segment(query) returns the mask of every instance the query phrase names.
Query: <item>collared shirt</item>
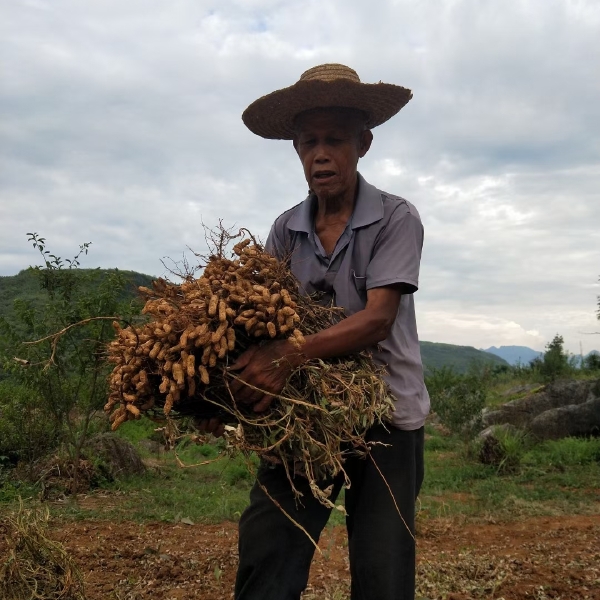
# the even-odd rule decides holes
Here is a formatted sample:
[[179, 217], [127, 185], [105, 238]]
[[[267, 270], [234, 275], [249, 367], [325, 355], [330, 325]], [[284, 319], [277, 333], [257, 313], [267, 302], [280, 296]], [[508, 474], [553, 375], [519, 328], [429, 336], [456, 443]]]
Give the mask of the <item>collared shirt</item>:
[[394, 425], [400, 429], [413, 430], [422, 426], [429, 411], [429, 397], [425, 386], [416, 323], [413, 294], [418, 288], [418, 279], [423, 237], [423, 227], [418, 213], [414, 206], [402, 198], [379, 190], [365, 181], [359, 173], [358, 178], [358, 193], [353, 213], [330, 256], [326, 254], [314, 228], [317, 199], [312, 193], [301, 203], [281, 215], [272, 226], [265, 248], [280, 260], [289, 259], [292, 271], [300, 283], [301, 293], [310, 294], [321, 292], [325, 301], [344, 308], [345, 314], [349, 316], [365, 308], [369, 289], [402, 283], [402, 296], [397, 315], [389, 336], [376, 347], [370, 349], [376, 362], [386, 366], [386, 380], [395, 398]]

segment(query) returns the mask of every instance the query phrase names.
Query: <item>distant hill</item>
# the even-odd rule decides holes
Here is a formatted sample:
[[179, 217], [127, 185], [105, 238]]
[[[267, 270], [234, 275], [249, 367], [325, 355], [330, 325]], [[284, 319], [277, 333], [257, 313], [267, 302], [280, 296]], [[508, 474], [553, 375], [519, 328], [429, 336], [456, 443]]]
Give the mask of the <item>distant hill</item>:
[[[533, 360], [539, 357], [543, 357], [544, 353], [540, 351], [536, 351], [528, 347], [522, 346], [502, 346], [498, 348], [493, 346], [483, 351], [502, 358], [511, 365], [515, 365], [520, 364], [526, 366]], [[581, 356], [576, 354], [571, 356], [574, 366], [581, 367]], [[583, 357], [584, 361], [593, 355], [600, 355], [597, 350], [592, 350]]]
[[420, 342], [422, 359], [425, 370], [439, 369], [443, 367], [452, 367], [456, 372], [463, 373], [468, 371], [469, 367], [475, 363], [486, 364], [493, 366], [508, 366], [507, 362], [501, 358], [493, 354], [478, 350], [473, 347], [423, 341]]
[[[26, 269], [13, 276], [0, 276], [0, 317], [6, 317], [10, 322], [13, 309], [14, 300], [21, 299], [30, 301], [35, 305], [41, 305], [46, 300], [46, 292], [40, 288], [38, 279], [36, 273], [31, 269]], [[132, 271], [119, 271], [130, 283], [124, 294], [125, 297], [134, 297], [137, 293], [137, 286], [148, 286], [155, 278], [150, 276]], [[107, 273], [114, 272], [114, 269], [100, 269], [100, 273]], [[78, 271], [85, 272], [90, 270], [80, 269]]]
[[524, 366], [529, 364], [533, 359], [543, 356], [543, 352], [537, 351], [525, 346], [503, 346], [497, 347], [493, 346], [487, 349], [483, 349], [484, 352], [490, 353], [503, 359], [511, 365], [515, 365], [520, 364]]

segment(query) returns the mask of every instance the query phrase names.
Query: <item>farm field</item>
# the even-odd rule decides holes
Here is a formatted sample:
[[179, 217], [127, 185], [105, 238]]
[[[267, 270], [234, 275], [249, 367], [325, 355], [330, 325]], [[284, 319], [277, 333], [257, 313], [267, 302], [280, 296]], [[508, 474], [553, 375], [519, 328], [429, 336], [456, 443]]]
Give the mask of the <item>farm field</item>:
[[[441, 518], [419, 523], [418, 536], [419, 565], [418, 570], [420, 598], [460, 600], [489, 598], [511, 600], [537, 599], [600, 600], [600, 515], [577, 515], [555, 517], [531, 517], [508, 523], [464, 523], [459, 519]], [[121, 599], [179, 600], [197, 598], [205, 600], [231, 600], [237, 559], [236, 553], [237, 525], [229, 521], [217, 525], [120, 522], [96, 519], [73, 522], [55, 522], [51, 529], [53, 538], [62, 541], [84, 572], [88, 600]], [[349, 597], [349, 577], [343, 525], [327, 527], [320, 542], [322, 553], [316, 555], [305, 599], [343, 600]], [[82, 507], [103, 501], [97, 496], [82, 500]]]
[[[426, 446], [426, 478], [421, 496], [417, 527], [418, 559], [418, 598], [430, 600], [600, 600], [600, 465], [596, 440], [565, 440], [523, 452], [519, 468], [505, 474], [472, 460], [461, 441], [429, 427]], [[62, 543], [83, 573], [87, 600], [165, 600], [176, 599], [231, 600], [237, 560], [237, 520], [245, 505], [252, 480], [247, 467], [239, 458], [221, 460], [204, 466], [185, 469], [178, 467], [172, 454], [146, 453], [147, 473], [78, 496], [55, 495], [42, 504], [50, 509], [49, 537]], [[334, 513], [320, 541], [304, 600], [349, 600], [349, 576], [343, 516]], [[34, 489], [16, 487], [0, 506], [0, 517], [16, 509], [16, 491], [28, 506], [38, 505]], [[179, 455], [187, 465], [215, 457], [214, 446], [183, 446]], [[5, 535], [0, 535], [0, 556], [4, 560], [6, 545]], [[123, 431], [131, 438], [136, 431]]]

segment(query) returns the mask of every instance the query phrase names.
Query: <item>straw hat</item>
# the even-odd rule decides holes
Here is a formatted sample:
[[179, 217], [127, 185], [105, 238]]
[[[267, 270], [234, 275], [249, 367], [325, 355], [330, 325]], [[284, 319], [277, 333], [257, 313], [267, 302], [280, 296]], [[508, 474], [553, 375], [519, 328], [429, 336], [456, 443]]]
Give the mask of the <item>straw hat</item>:
[[385, 122], [397, 113], [412, 97], [411, 91], [403, 87], [386, 83], [368, 84], [362, 83], [358, 75], [353, 69], [341, 64], [323, 64], [305, 71], [294, 85], [278, 90], [260, 98], [248, 106], [242, 116], [244, 123], [253, 133], [268, 139], [294, 139], [294, 119], [300, 113], [310, 109], [326, 107], [344, 107], [362, 110], [367, 116], [367, 127], [371, 129]]

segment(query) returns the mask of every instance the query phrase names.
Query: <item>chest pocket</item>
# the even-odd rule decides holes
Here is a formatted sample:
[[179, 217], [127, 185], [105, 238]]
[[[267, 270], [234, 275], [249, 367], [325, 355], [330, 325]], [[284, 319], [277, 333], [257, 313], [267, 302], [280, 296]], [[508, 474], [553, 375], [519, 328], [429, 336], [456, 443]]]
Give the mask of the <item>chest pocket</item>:
[[356, 229], [346, 257], [350, 262], [345, 270], [345, 282], [339, 284], [347, 286], [347, 292], [349, 315], [365, 308], [367, 300], [367, 270], [373, 254], [373, 249], [377, 235], [380, 231], [379, 227], [367, 226], [362, 228]]
[[372, 258], [377, 237], [381, 230], [376, 224], [357, 229], [353, 240], [352, 255], [352, 267], [349, 273], [358, 292], [366, 294], [367, 274], [367, 270]]
[[361, 276], [362, 275], [357, 274], [364, 271], [355, 272], [355, 270], [351, 270], [351, 277], [354, 287], [361, 298], [366, 303], [367, 286], [366, 288], [367, 279], [366, 274]]

